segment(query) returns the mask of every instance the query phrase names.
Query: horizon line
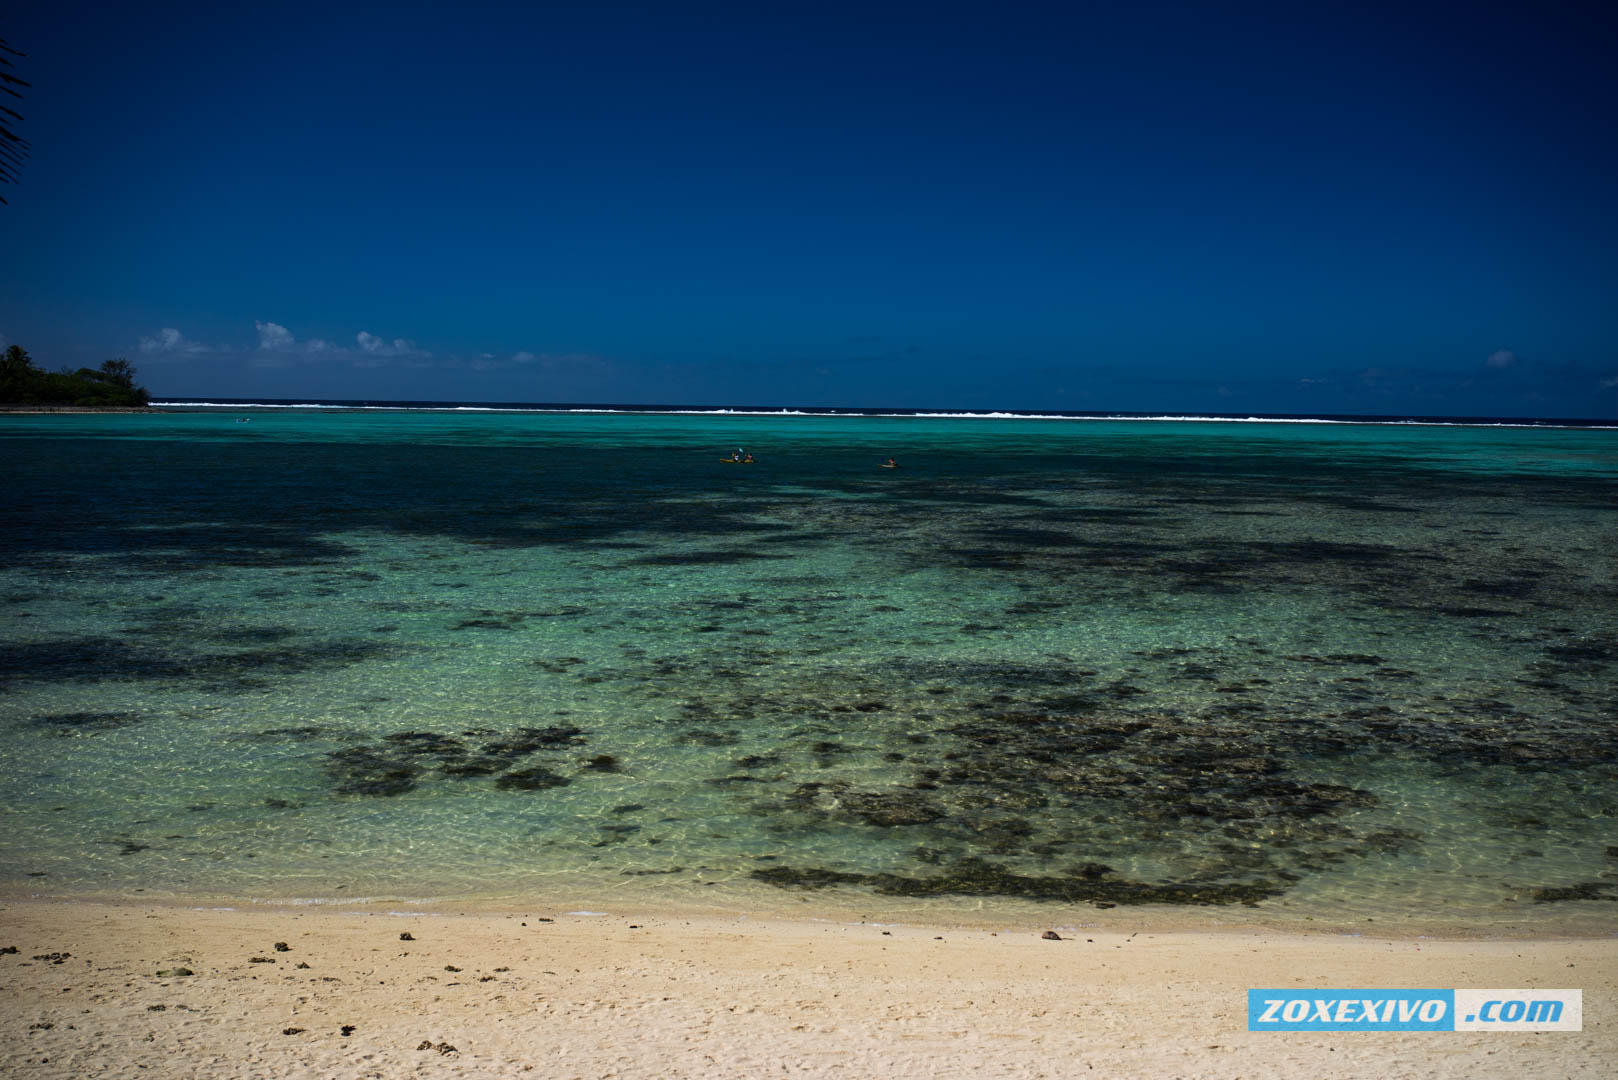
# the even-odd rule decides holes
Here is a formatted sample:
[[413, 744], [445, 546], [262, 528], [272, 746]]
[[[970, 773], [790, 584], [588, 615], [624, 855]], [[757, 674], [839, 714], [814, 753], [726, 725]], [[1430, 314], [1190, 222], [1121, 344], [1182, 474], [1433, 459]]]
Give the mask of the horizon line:
[[471, 401], [452, 399], [183, 397], [172, 396], [149, 402], [151, 408], [264, 408], [366, 411], [477, 412], [538, 412], [558, 414], [615, 414], [872, 418], [1102, 420], [1171, 421], [1448, 426], [1618, 428], [1618, 419], [1576, 417], [1398, 413], [1289, 413], [1152, 410], [1085, 410], [887, 406], [842, 406], [510, 401]]

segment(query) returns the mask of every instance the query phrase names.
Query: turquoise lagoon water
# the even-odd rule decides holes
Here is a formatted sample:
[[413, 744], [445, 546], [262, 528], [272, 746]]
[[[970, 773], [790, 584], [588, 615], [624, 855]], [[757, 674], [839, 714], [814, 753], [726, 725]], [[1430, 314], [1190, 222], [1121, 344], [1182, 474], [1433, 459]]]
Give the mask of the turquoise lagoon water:
[[[1618, 926], [1618, 442], [1611, 430], [831, 416], [628, 415], [211, 409], [149, 415], [0, 418], [9, 477], [0, 550], [1, 887], [13, 895], [657, 904], [767, 911], [808, 903], [881, 915], [1036, 912], [1071, 921], [1119, 915], [1608, 931]], [[720, 461], [743, 446], [757, 465]]]

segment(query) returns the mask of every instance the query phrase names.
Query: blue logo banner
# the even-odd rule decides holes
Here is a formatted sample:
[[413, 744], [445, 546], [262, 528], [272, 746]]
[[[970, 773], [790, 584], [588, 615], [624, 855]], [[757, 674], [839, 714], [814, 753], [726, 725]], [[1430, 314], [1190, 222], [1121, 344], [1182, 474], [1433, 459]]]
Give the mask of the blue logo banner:
[[1454, 989], [1319, 989], [1305, 990], [1295, 989], [1249, 989], [1248, 994], [1249, 1031], [1454, 1031]]
[[1577, 989], [1277, 989], [1249, 989], [1248, 994], [1249, 1031], [1582, 1031], [1582, 991]]

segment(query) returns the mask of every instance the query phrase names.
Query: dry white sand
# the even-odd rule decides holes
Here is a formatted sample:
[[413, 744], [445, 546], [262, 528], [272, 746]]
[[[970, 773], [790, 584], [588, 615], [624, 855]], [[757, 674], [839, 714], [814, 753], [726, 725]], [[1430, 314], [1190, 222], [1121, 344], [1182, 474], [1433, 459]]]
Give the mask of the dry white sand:
[[[1257, 932], [1079, 931], [1052, 942], [1033, 930], [902, 927], [740, 918], [581, 916], [555, 911], [503, 914], [423, 914], [271, 908], [233, 910], [25, 901], [0, 906], [1, 978], [0, 1075], [38, 1077], [821, 1077], [1514, 1077], [1610, 1077], [1618, 1067], [1618, 940], [1446, 941]], [[1245, 990], [1266, 987], [1581, 987], [1585, 1029], [1579, 1033], [1248, 1033]]]

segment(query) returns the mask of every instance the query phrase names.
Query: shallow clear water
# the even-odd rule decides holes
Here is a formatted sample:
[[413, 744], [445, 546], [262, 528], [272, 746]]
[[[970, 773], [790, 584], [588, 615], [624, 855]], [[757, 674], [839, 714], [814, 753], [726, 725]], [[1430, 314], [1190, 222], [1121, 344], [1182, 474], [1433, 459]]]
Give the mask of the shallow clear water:
[[[297, 412], [212, 410], [152, 416], [0, 417], [9, 476], [0, 547], [1, 886], [13, 892], [265, 898], [448, 897], [496, 900], [581, 897], [758, 908], [808, 900], [889, 912], [934, 905], [1188, 905], [1226, 917], [1596, 929], [1618, 927], [1618, 442], [1611, 431], [897, 418]], [[747, 467], [719, 460], [740, 445], [760, 459]]]

